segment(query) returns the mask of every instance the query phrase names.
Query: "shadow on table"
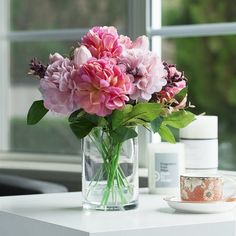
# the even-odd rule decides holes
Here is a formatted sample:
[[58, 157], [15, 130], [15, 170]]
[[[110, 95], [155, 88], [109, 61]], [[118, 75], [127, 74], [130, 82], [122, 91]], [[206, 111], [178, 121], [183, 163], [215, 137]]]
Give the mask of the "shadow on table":
[[171, 208], [167, 207], [165, 207], [157, 209], [157, 211], [162, 213], [169, 214], [181, 214], [179, 215], [190, 214], [185, 212], [175, 210]]

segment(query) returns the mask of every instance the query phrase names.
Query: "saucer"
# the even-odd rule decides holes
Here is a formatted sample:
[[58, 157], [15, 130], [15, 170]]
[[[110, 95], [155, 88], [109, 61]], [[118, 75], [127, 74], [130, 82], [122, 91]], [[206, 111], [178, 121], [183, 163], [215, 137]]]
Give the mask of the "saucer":
[[180, 198], [176, 197], [166, 197], [168, 198], [164, 198], [164, 199], [170, 207], [174, 209], [182, 212], [193, 213], [218, 213], [225, 212], [231, 210], [236, 207], [236, 198], [229, 198], [221, 201], [209, 202], [192, 202], [182, 201]]

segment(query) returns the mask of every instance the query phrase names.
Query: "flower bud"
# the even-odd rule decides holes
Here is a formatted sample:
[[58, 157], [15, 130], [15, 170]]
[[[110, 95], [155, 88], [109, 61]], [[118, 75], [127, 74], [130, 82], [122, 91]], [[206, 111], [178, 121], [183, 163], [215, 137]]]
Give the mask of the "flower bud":
[[74, 63], [79, 66], [87, 62], [92, 56], [90, 52], [87, 48], [87, 47], [83, 45], [81, 46], [80, 47], [75, 49], [74, 54]]

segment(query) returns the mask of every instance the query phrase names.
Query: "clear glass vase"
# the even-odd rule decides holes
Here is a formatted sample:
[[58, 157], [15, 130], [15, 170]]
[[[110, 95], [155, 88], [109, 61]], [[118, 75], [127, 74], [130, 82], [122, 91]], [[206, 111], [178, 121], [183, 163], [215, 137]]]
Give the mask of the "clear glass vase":
[[82, 181], [83, 207], [87, 209], [110, 210], [126, 210], [136, 208], [138, 203], [138, 166], [137, 139], [129, 139], [122, 143], [115, 142], [108, 132], [105, 131], [100, 128], [96, 128], [84, 139], [83, 146], [83, 164]]

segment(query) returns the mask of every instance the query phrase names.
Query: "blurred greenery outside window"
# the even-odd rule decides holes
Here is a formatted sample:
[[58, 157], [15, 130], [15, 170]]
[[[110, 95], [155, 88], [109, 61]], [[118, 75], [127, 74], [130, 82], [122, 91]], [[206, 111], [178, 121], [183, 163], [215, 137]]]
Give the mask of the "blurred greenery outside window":
[[[178, 69], [184, 71], [189, 81], [189, 100], [197, 107], [193, 111], [197, 114], [204, 112], [208, 115], [217, 115], [219, 120], [219, 168], [227, 170], [236, 170], [236, 90], [236, 67], [234, 64], [236, 60], [236, 50], [235, 46], [236, 36], [236, 30], [234, 30], [235, 34], [231, 32], [225, 34], [210, 36], [179, 37], [171, 36], [162, 38], [162, 59], [177, 65]], [[214, 23], [231, 23], [236, 22], [236, 13], [235, 2], [230, 0], [219, 1], [209, 0], [198, 0], [194, 1], [182, 0], [162, 0], [162, 15], [161, 19], [163, 27], [174, 26], [203, 24]], [[181, 26], [178, 33], [181, 33]]]

